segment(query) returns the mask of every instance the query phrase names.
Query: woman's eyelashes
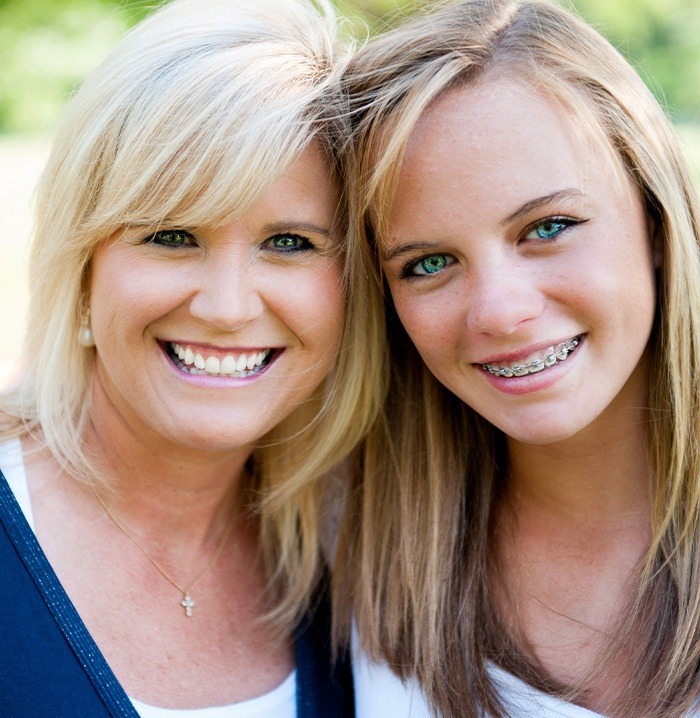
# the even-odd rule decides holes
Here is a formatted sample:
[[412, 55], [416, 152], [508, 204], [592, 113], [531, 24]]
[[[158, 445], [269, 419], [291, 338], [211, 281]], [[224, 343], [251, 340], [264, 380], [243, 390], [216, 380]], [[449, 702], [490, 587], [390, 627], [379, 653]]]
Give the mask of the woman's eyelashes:
[[292, 233], [285, 233], [272, 236], [262, 244], [265, 249], [283, 253], [293, 253], [311, 250], [316, 248], [314, 244], [306, 237]]
[[[306, 251], [316, 249], [316, 245], [307, 237], [293, 233], [281, 233], [267, 238], [259, 245], [262, 249], [284, 254]], [[144, 238], [142, 243], [157, 246], [175, 249], [185, 247], [194, 247], [199, 246], [200, 242], [191, 232], [179, 229], [158, 230]]]
[[184, 230], [174, 229], [160, 230], [150, 235], [144, 239], [144, 243], [169, 248], [178, 248], [186, 246], [195, 246], [198, 244], [192, 234]]

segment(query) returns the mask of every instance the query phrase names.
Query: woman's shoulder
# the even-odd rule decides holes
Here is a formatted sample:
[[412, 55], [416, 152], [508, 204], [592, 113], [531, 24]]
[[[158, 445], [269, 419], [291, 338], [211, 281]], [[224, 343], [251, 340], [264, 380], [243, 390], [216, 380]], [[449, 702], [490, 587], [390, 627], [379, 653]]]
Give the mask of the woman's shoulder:
[[11, 491], [30, 525], [33, 529], [33, 517], [28, 486], [25, 471], [21, 442], [18, 438], [0, 439], [0, 469]]

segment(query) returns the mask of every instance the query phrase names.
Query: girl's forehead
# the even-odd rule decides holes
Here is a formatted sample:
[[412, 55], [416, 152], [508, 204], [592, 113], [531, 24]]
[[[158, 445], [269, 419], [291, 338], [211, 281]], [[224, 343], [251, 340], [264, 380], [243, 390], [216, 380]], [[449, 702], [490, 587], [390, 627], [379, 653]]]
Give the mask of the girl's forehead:
[[559, 172], [567, 175], [569, 184], [577, 186], [605, 174], [612, 191], [630, 188], [629, 178], [623, 167], [622, 159], [605, 132], [594, 108], [580, 93], [571, 91], [564, 97], [540, 83], [509, 73], [487, 73], [473, 83], [457, 85], [446, 90], [425, 110], [408, 137], [400, 178], [428, 183], [431, 177], [453, 174], [458, 178], [470, 173], [493, 176], [503, 173], [502, 181], [508, 185], [532, 181], [528, 174], [534, 171], [538, 180], [545, 183]]
[[594, 133], [581, 132], [570, 112], [560, 103], [527, 84], [507, 78], [498, 78], [491, 81], [451, 89], [433, 103], [418, 123], [408, 143], [391, 210], [380, 233], [384, 250], [396, 235], [430, 237], [455, 234], [456, 226], [465, 232], [482, 230], [487, 226], [495, 230], [529, 214], [531, 209], [577, 212], [590, 211], [593, 206], [637, 206], [639, 192], [621, 167], [619, 157], [609, 155], [606, 140], [596, 145]]

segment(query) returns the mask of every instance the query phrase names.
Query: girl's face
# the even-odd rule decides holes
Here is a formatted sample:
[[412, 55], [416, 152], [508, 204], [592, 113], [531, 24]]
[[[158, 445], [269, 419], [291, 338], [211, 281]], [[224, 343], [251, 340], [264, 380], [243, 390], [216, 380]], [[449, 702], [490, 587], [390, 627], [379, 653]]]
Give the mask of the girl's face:
[[607, 157], [590, 150], [561, 109], [527, 85], [508, 78], [486, 78], [478, 85], [448, 91], [424, 115], [410, 138], [390, 219], [390, 233], [381, 247], [383, 266], [400, 319], [430, 370], [444, 385], [513, 440], [543, 444], [567, 439], [617, 408], [644, 406], [647, 385], [644, 357], [655, 312], [654, 258], [650, 225], [635, 187], [615, 173]]
[[108, 411], [131, 428], [132, 434], [154, 446], [225, 452], [251, 446], [310, 396], [331, 369], [338, 350], [344, 317], [343, 260], [334, 224], [338, 200], [337, 186], [319, 146], [313, 143], [245, 215], [223, 227], [208, 229], [175, 226], [131, 228], [98, 247], [92, 260], [91, 312], [96, 348], [96, 376], [107, 397]]

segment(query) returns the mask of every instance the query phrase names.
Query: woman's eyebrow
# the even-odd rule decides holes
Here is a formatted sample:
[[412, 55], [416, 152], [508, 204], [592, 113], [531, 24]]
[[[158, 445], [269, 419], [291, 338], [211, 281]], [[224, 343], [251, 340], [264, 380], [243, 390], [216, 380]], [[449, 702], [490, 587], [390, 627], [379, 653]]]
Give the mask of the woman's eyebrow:
[[500, 222], [503, 227], [522, 218], [530, 213], [561, 199], [579, 198], [585, 195], [580, 189], [570, 188], [568, 189], [558, 190], [554, 192], [534, 199], [527, 202]]
[[286, 222], [276, 222], [265, 226], [262, 231], [266, 234], [276, 234], [290, 232], [311, 233], [330, 237], [332, 233], [331, 229], [327, 227], [308, 222], [293, 220]]

